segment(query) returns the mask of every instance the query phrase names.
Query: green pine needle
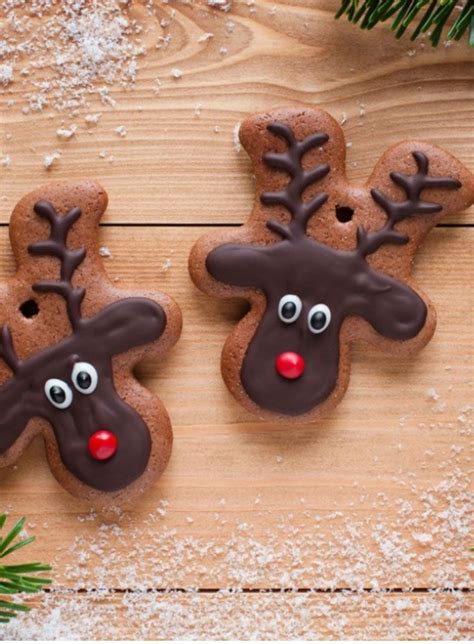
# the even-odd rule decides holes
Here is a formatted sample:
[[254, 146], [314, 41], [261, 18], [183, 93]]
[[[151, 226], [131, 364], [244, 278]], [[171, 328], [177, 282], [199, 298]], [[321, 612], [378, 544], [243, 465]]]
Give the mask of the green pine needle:
[[[38, 573], [51, 571], [51, 566], [35, 562], [23, 564], [0, 565], [0, 595], [15, 595], [21, 593], [35, 593], [41, 591], [43, 587], [51, 583], [50, 579], [38, 576]], [[34, 537], [16, 540], [19, 536], [25, 524], [26, 518], [21, 518], [4, 538], [0, 537], [0, 560], [28, 545], [34, 541]], [[0, 624], [7, 623], [19, 613], [29, 611], [29, 606], [16, 603], [6, 598], [0, 597]], [[7, 515], [3, 513], [0, 517], [0, 532], [6, 523]]]
[[430, 32], [429, 38], [434, 47], [438, 45], [444, 32], [447, 27], [447, 23], [451, 16], [455, 16], [454, 21], [447, 32], [446, 40], [460, 40], [469, 28], [469, 45], [474, 47], [474, 0], [342, 0], [341, 6], [336, 15], [336, 19], [344, 15], [354, 24], [359, 24], [362, 29], [371, 29], [377, 24], [391, 20], [391, 28], [397, 39], [401, 38], [410, 26], [414, 26], [411, 36], [412, 42], [422, 33]]

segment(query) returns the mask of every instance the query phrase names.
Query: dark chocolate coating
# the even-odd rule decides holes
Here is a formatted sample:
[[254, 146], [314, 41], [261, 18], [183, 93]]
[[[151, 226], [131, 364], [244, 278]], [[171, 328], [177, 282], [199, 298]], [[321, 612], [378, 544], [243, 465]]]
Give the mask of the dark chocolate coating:
[[[166, 325], [166, 314], [156, 302], [143, 298], [133, 298], [115, 302], [90, 319], [84, 320], [76, 333], [54, 346], [46, 349], [21, 363], [15, 376], [0, 387], [0, 408], [3, 412], [0, 421], [0, 454], [10, 448], [31, 418], [38, 417], [46, 419], [53, 427], [62, 460], [66, 468], [82, 482], [98, 490], [109, 492], [124, 488], [141, 475], [147, 466], [151, 447], [150, 433], [142, 418], [120, 398], [114, 387], [111, 360], [113, 356], [131, 348], [154, 341], [162, 334]], [[108, 461], [96, 461], [88, 452], [88, 441], [93, 432], [107, 428], [118, 437], [117, 453]], [[96, 368], [99, 378], [97, 389], [90, 395], [82, 394], [74, 388], [71, 378], [73, 367], [76, 362], [88, 362]], [[65, 410], [55, 408], [47, 399], [44, 392], [44, 384], [51, 378], [58, 378], [67, 383], [73, 392], [73, 403]]]
[[[149, 429], [139, 414], [118, 395], [113, 382], [112, 357], [130, 349], [156, 341], [164, 331], [167, 323], [165, 311], [158, 303], [146, 298], [128, 298], [112, 303], [90, 318], [82, 319], [80, 306], [85, 293], [85, 289], [72, 287], [71, 278], [76, 268], [85, 258], [85, 249], [69, 250], [66, 244], [67, 233], [72, 225], [82, 214], [77, 207], [64, 216], [59, 216], [48, 202], [38, 202], [35, 207], [37, 214], [48, 219], [51, 225], [51, 238], [31, 245], [28, 250], [34, 255], [51, 255], [61, 260], [61, 280], [37, 283], [34, 287], [37, 291], [57, 293], [65, 299], [73, 333], [58, 343], [43, 350], [23, 361], [17, 359], [12, 336], [8, 328], [2, 327], [0, 338], [0, 356], [12, 369], [12, 378], [0, 387], [0, 454], [5, 453], [15, 442], [31, 419], [37, 417], [47, 420], [52, 425], [63, 465], [81, 482], [102, 492], [112, 492], [125, 488], [142, 475], [148, 465], [151, 449], [151, 437]], [[108, 460], [100, 461], [93, 458], [88, 449], [89, 436], [100, 430], [109, 430], [117, 437], [118, 445], [116, 453]], [[74, 366], [78, 362], [90, 363], [98, 373], [98, 383], [94, 392], [88, 395], [76, 389], [71, 378]], [[51, 379], [59, 379], [68, 385], [73, 394], [72, 404], [66, 409], [58, 409], [48, 399], [45, 393], [45, 383]]]
[[[265, 294], [267, 305], [265, 314], [247, 350], [242, 367], [241, 378], [246, 392], [261, 407], [289, 415], [298, 415], [310, 410], [328, 397], [336, 385], [339, 368], [339, 331], [344, 318], [350, 315], [358, 315], [366, 319], [379, 333], [391, 339], [405, 340], [416, 336], [423, 326], [426, 318], [426, 307], [422, 299], [409, 287], [380, 272], [373, 270], [356, 251], [337, 251], [304, 236], [292, 241], [285, 240], [270, 246], [249, 246], [227, 245], [219, 247], [209, 254], [206, 265], [211, 275], [223, 282], [237, 286], [258, 288]], [[288, 380], [281, 377], [275, 368], [275, 359], [283, 351], [295, 351], [305, 359], [305, 373], [296, 380]], [[278, 318], [278, 305], [281, 297], [286, 294], [298, 294], [303, 304], [303, 311], [295, 322], [288, 325]], [[312, 305], [324, 303], [331, 309], [331, 324], [322, 334], [314, 334], [308, 329], [307, 317]]]
[[[365, 258], [386, 243], [400, 245], [408, 243], [408, 237], [394, 229], [395, 224], [408, 217], [418, 214], [428, 215], [441, 211], [441, 205], [421, 200], [421, 192], [428, 188], [458, 189], [462, 183], [449, 177], [433, 177], [428, 175], [429, 160], [421, 151], [413, 151], [418, 170], [414, 176], [391, 172], [391, 180], [406, 192], [405, 201], [394, 201], [375, 189], [371, 192], [373, 200], [388, 214], [386, 224], [379, 230], [368, 233], [362, 225], [357, 229], [357, 246], [351, 251], [336, 250], [306, 235], [307, 223], [329, 197], [325, 192], [316, 193], [309, 202], [303, 199], [305, 190], [331, 172], [328, 164], [320, 164], [310, 170], [303, 167], [302, 158], [309, 150], [327, 143], [328, 135], [317, 132], [298, 142], [290, 127], [280, 122], [268, 125], [269, 132], [287, 141], [288, 147], [284, 152], [272, 152], [264, 155], [263, 160], [270, 168], [288, 173], [291, 179], [282, 191], [275, 193], [262, 192], [261, 201], [265, 206], [282, 206], [292, 215], [288, 225], [270, 218], [266, 224], [270, 230], [281, 236], [283, 240], [267, 246], [228, 244], [215, 248], [206, 258], [206, 270], [217, 280], [233, 286], [259, 289], [266, 296], [266, 310], [244, 356], [240, 375], [242, 384], [247, 394], [258, 406], [277, 413], [295, 416], [308, 412], [328, 398], [336, 387], [339, 373], [341, 324], [347, 316], [361, 316], [381, 335], [392, 340], [403, 341], [416, 337], [424, 327], [427, 316], [427, 307], [419, 295], [409, 286], [370, 266]], [[298, 379], [289, 380], [281, 376], [275, 367], [277, 356], [288, 351], [297, 353], [304, 358], [305, 371]], [[297, 295], [303, 303], [303, 309], [297, 321], [287, 324], [278, 317], [278, 306], [281, 298], [288, 294]], [[322, 333], [311, 333], [308, 324], [308, 313], [315, 304], [325, 304], [331, 310], [331, 323]]]

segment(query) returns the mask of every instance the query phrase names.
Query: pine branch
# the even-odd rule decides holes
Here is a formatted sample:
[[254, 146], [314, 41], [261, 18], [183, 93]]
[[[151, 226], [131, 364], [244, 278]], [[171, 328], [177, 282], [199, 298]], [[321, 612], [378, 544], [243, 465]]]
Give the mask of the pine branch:
[[[23, 564], [9, 565], [0, 565], [0, 624], [7, 623], [20, 612], [27, 612], [30, 608], [24, 604], [16, 603], [6, 598], [2, 599], [1, 595], [15, 595], [21, 593], [35, 593], [41, 591], [43, 587], [50, 584], [52, 580], [38, 576], [38, 573], [51, 571], [51, 566], [35, 562]], [[34, 541], [34, 537], [23, 539], [17, 539], [23, 529], [26, 519], [22, 517], [4, 538], [0, 537], [0, 560], [28, 545]], [[5, 513], [0, 516], [0, 531], [4, 527], [7, 517]]]
[[335, 17], [346, 15], [347, 19], [354, 24], [359, 24], [361, 28], [369, 30], [379, 23], [391, 20], [391, 30], [395, 32], [395, 38], [400, 39], [411, 25], [415, 26], [411, 36], [412, 42], [422, 33], [430, 32], [429, 38], [434, 48], [438, 45], [451, 15], [456, 15], [453, 23], [446, 35], [446, 40], [460, 40], [469, 28], [469, 45], [474, 47], [474, 0], [342, 0], [341, 6]]

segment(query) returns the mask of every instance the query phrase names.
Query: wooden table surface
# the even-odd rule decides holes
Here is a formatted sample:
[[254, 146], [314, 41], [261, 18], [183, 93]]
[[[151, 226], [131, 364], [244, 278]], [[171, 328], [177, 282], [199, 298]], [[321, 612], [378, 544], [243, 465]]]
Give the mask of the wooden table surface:
[[[11, 167], [0, 167], [0, 279], [14, 271], [7, 226], [12, 207], [23, 194], [51, 179], [98, 178], [111, 200], [100, 234], [112, 257], [104, 259], [110, 275], [125, 287], [159, 288], [171, 294], [183, 308], [184, 328], [180, 342], [163, 362], [143, 365], [139, 377], [165, 401], [174, 426], [175, 443], [172, 459], [163, 478], [133, 506], [101, 515], [66, 494], [51, 477], [40, 440], [35, 441], [16, 466], [0, 472], [0, 509], [28, 517], [28, 533], [37, 535], [29, 557], [54, 563], [54, 592], [35, 598], [36, 611], [5, 629], [11, 637], [241, 637], [467, 638], [472, 634], [469, 587], [469, 508], [472, 414], [472, 338], [473, 212], [458, 213], [433, 231], [417, 257], [415, 276], [438, 310], [438, 327], [432, 342], [416, 358], [390, 359], [364, 346], [354, 347], [351, 383], [344, 401], [323, 423], [290, 428], [256, 420], [236, 404], [220, 379], [219, 360], [224, 340], [244, 310], [242, 303], [211, 300], [191, 285], [186, 258], [195, 239], [215, 226], [234, 226], [246, 220], [254, 196], [249, 161], [234, 143], [234, 127], [250, 112], [288, 105], [320, 105], [345, 124], [349, 176], [362, 182], [386, 147], [403, 138], [426, 139], [442, 146], [472, 167], [472, 55], [464, 43], [433, 50], [429, 44], [395, 41], [384, 25], [366, 34], [333, 17], [336, 1], [294, 0], [234, 1], [228, 13], [200, 1], [160, 3], [154, 18], [138, 2], [130, 9], [145, 25], [146, 54], [133, 91], [111, 87], [115, 108], [93, 105], [72, 117], [49, 110], [25, 115], [21, 110], [23, 82], [11, 82], [1, 95], [0, 154], [11, 156]], [[162, 17], [173, 18], [168, 30], [173, 37], [167, 49], [156, 49]], [[80, 125], [74, 137], [60, 142], [54, 134], [63, 121]], [[48, 172], [43, 166], [43, 156], [59, 149], [61, 157]], [[103, 112], [97, 127], [84, 126], [85, 112]], [[173, 67], [183, 71], [180, 79], [172, 78]], [[118, 136], [115, 128], [124, 125], [127, 136]]]

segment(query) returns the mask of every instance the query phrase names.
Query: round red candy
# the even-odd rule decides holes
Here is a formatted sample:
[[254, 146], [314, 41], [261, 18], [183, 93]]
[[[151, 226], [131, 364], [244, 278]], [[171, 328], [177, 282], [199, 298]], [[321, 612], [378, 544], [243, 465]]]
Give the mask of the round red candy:
[[305, 363], [303, 358], [299, 353], [288, 351], [280, 354], [276, 360], [276, 369], [281, 376], [287, 379], [297, 379], [304, 373]]
[[116, 453], [118, 445], [117, 437], [111, 432], [107, 430], [100, 430], [92, 434], [90, 438], [89, 437], [88, 448], [90, 453], [93, 458], [100, 461], [108, 460]]

